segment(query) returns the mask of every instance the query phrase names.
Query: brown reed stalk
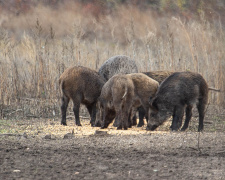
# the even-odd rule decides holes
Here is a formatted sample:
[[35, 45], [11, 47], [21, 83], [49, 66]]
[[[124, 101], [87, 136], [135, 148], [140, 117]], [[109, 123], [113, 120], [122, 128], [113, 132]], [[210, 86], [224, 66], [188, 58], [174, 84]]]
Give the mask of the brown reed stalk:
[[[6, 105], [13, 104], [12, 101], [25, 98], [32, 99], [29, 102], [36, 105], [38, 109], [44, 109], [46, 104], [55, 108], [59, 108], [59, 90], [58, 79], [61, 73], [68, 67], [74, 65], [83, 65], [97, 70], [103, 62], [112, 56], [119, 54], [124, 54], [134, 58], [139, 65], [139, 71], [162, 70], [190, 70], [202, 73], [209, 85], [222, 90], [221, 93], [210, 92], [210, 104], [225, 105], [224, 99], [225, 95], [224, 91], [225, 87], [225, 65], [224, 61], [225, 55], [224, 45], [225, 39], [225, 35], [223, 29], [225, 25], [221, 23], [220, 28], [218, 29], [205, 20], [201, 22], [193, 19], [186, 23], [179, 18], [175, 18], [163, 16], [158, 17], [148, 11], [142, 11], [134, 7], [118, 7], [117, 11], [97, 20], [90, 16], [85, 16], [78, 10], [70, 13], [62, 11], [62, 16], [65, 17], [64, 21], [59, 21], [58, 17], [51, 17], [51, 23], [40, 13], [37, 19], [33, 20], [34, 25], [31, 24], [18, 39], [8, 30], [0, 30], [0, 74], [1, 78], [0, 83], [0, 104]], [[168, 30], [165, 26], [169, 22]], [[33, 113], [37, 113], [41, 110], [37, 110]], [[21, 27], [20, 23], [17, 27]]]
[[181, 20], [177, 18], [173, 18], [174, 21], [179, 22], [177, 23], [181, 25], [180, 26], [182, 29], [188, 42], [189, 49], [191, 53], [192, 58], [192, 62], [194, 66], [194, 71], [197, 71], [198, 70], [197, 66], [198, 68], [198, 62], [197, 64], [196, 59], [194, 53], [192, 44], [192, 40], [188, 31], [186, 27], [185, 26], [185, 25]]

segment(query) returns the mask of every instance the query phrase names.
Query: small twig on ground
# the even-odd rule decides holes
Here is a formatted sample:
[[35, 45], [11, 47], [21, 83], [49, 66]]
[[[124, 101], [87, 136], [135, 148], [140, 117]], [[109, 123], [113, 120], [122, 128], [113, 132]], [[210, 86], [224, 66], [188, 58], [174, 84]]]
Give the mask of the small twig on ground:
[[26, 117], [32, 118], [30, 117], [35, 118], [40, 118], [40, 116], [32, 115], [26, 115]]
[[8, 133], [6, 134], [0, 134], [0, 136], [22, 136], [24, 135], [18, 134], [14, 134]]
[[189, 149], [195, 150], [197, 151], [199, 150], [193, 147], [189, 147]]
[[[89, 117], [82, 116], [78, 116], [82, 119], [89, 119]], [[67, 116], [67, 119], [72, 118], [74, 118], [74, 116], [70, 115], [72, 116]]]
[[12, 112], [7, 114], [8, 115], [10, 115], [15, 113], [19, 111], [24, 111], [22, 109], [18, 109]]
[[225, 151], [219, 151], [221, 152], [217, 152], [217, 154], [221, 154], [225, 153]]

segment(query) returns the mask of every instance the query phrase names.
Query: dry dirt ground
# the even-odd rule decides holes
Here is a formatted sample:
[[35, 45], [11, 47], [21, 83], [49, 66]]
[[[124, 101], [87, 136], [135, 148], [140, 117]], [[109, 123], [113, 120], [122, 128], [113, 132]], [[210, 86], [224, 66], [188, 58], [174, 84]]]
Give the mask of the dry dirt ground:
[[152, 132], [145, 130], [145, 127], [141, 128], [134, 127], [126, 131], [122, 130], [117, 130], [111, 126], [105, 130], [101, 130], [96, 127], [90, 127], [88, 119], [83, 119], [81, 122], [83, 126], [79, 127], [75, 126], [74, 119], [68, 119], [68, 126], [61, 126], [59, 119], [6, 120], [0, 120], [0, 179], [57, 179], [174, 179], [225, 179], [225, 117], [223, 113], [214, 113], [216, 112], [207, 115], [205, 122], [205, 130], [201, 133], [196, 132], [198, 123], [194, 116], [187, 132], [173, 132], [169, 131], [170, 121], [156, 131]]

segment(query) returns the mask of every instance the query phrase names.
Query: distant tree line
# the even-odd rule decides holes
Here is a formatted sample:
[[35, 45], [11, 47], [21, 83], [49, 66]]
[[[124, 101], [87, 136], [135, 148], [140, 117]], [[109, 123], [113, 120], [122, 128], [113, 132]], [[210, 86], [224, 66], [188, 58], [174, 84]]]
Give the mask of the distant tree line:
[[99, 15], [109, 13], [116, 9], [119, 5], [131, 5], [136, 6], [141, 9], [146, 10], [150, 9], [159, 13], [169, 13], [182, 15], [188, 18], [190, 14], [198, 16], [200, 14], [204, 12], [205, 17], [213, 18], [224, 17], [225, 13], [225, 0], [34, 0], [30, 1], [18, 0], [0, 0], [0, 12], [7, 11], [12, 13], [16, 15], [20, 15], [22, 13], [26, 13], [30, 11], [32, 7], [36, 6], [40, 4], [51, 7], [52, 8], [56, 8], [63, 4], [70, 3], [78, 3], [85, 8], [90, 9], [91, 12], [93, 12], [93, 15], [98, 17]]

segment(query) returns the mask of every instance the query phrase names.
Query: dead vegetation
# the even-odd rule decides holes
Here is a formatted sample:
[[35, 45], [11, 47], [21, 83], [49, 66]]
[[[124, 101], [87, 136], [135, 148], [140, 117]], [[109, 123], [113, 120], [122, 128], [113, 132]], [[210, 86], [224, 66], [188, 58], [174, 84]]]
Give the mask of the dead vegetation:
[[174, 71], [189, 70], [198, 72], [203, 75], [210, 87], [221, 89], [220, 93], [210, 91], [208, 103], [224, 107], [225, 66], [224, 62], [225, 56], [224, 43], [225, 45], [224, 25], [218, 18], [210, 21], [208, 21], [202, 12], [198, 19], [191, 18], [187, 21], [177, 16], [160, 16], [151, 10], [141, 10], [134, 6], [119, 6], [111, 13], [99, 16], [98, 19], [90, 14], [84, 16], [83, 10], [78, 3], [69, 3], [58, 7], [57, 12], [48, 6], [40, 5], [25, 13], [18, 16], [6, 13], [1, 17], [0, 42], [0, 117], [3, 118], [21, 117], [21, 113], [23, 118], [39, 117], [59, 116], [60, 102], [58, 80], [61, 73], [68, 67], [76, 65], [82, 65], [96, 70], [109, 58], [115, 55], [122, 54], [126, 55], [135, 60], [140, 72], [156, 70], [165, 70]]
[[[69, 0], [64, 4], [60, 4], [61, 0], [54, 1], [48, 0], [43, 2], [54, 2], [51, 7], [44, 4], [32, 6], [21, 6], [22, 2], [30, 4], [42, 1], [25, 1], [12, 0], [0, 2], [0, 148], [0, 179], [98, 179], [221, 179], [225, 177], [224, 170], [225, 144], [224, 139], [225, 121], [224, 103], [225, 73], [225, 41], [223, 13], [224, 9], [223, 1], [179, 1], [163, 0], [150, 2], [161, 2], [159, 12], [152, 10], [130, 5], [121, 5], [106, 13], [102, 11], [102, 0], [96, 0], [98, 6], [89, 3], [83, 8], [77, 1]], [[198, 115], [195, 108], [187, 132], [170, 132], [171, 119], [158, 128], [155, 132], [146, 131], [146, 125], [138, 128], [134, 126], [126, 131], [120, 131], [110, 125], [108, 129], [102, 130], [97, 127], [91, 127], [90, 118], [82, 105], [80, 112], [82, 127], [75, 126], [72, 106], [69, 106], [67, 120], [68, 126], [60, 126], [60, 101], [58, 80], [60, 75], [66, 68], [77, 65], [85, 66], [97, 70], [108, 58], [120, 54], [127, 55], [136, 61], [140, 72], [159, 70], [177, 71], [189, 70], [199, 72], [206, 80], [209, 86], [221, 90], [218, 92], [210, 91], [203, 132], [197, 134], [198, 120]], [[167, 10], [172, 2], [173, 11]], [[187, 8], [192, 4], [190, 11], [182, 10]], [[217, 8], [213, 10], [212, 5], [216, 5]], [[193, 8], [198, 15], [192, 13]], [[10, 12], [6, 11], [7, 7], [10, 8]], [[135, 0], [131, 2], [144, 2]], [[23, 11], [17, 11], [22, 7]], [[106, 1], [111, 3], [116, 1]]]

